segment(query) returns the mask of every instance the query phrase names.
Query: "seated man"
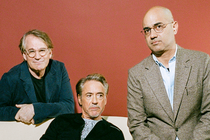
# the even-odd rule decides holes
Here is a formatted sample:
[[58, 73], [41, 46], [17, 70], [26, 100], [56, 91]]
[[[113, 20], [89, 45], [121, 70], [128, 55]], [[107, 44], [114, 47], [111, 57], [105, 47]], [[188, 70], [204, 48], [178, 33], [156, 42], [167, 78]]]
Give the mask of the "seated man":
[[91, 140], [124, 140], [123, 134], [121, 130], [112, 124], [101, 118], [101, 114], [103, 111], [107, 102], [108, 84], [103, 76], [99, 74], [92, 74], [84, 78], [83, 78], [77, 83], [76, 88], [78, 102], [82, 109], [82, 114], [67, 114], [58, 116], [57, 118], [53, 120], [46, 132], [41, 138], [40, 140], [61, 140], [59, 139], [66, 140], [72, 139]]
[[18, 121], [29, 124], [37, 124], [42, 122], [46, 119], [55, 117], [62, 114], [70, 113], [74, 113], [74, 101], [69, 79], [67, 71], [63, 63], [52, 59], [52, 53], [53, 45], [50, 39], [46, 33], [38, 30], [29, 31], [21, 38], [19, 46], [24, 59], [22, 63], [14, 67], [8, 72], [3, 75], [0, 82], [0, 121]]

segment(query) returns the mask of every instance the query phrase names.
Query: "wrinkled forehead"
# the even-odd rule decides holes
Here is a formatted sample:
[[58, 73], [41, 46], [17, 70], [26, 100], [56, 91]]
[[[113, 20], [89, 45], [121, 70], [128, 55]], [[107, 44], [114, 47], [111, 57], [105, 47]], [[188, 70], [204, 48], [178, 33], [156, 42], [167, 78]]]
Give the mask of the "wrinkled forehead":
[[42, 39], [33, 35], [29, 34], [31, 35], [27, 35], [27, 37], [26, 35], [23, 45], [24, 43], [25, 49], [34, 48], [34, 49], [37, 48], [35, 49], [44, 48], [48, 48], [46, 42]]
[[105, 95], [105, 89], [102, 83], [98, 81], [92, 80], [88, 81], [87, 80], [84, 84], [82, 92], [82, 94], [91, 93], [104, 93]]

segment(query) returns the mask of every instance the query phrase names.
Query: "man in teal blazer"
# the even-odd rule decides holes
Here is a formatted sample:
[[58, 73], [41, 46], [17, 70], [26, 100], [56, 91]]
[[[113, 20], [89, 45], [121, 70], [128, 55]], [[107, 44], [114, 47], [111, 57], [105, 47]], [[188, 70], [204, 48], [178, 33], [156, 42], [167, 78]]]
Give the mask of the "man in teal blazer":
[[37, 124], [42, 122], [46, 119], [55, 117], [61, 114], [74, 113], [74, 101], [69, 79], [67, 71], [63, 63], [55, 60], [51, 60], [52, 54], [52, 43], [50, 39], [46, 33], [38, 30], [31, 30], [26, 33], [21, 40], [19, 46], [23, 56], [24, 60], [22, 63], [14, 67], [8, 72], [3, 75], [0, 82], [0, 121], [18, 121], [29, 124]]
[[201, 52], [184, 49], [177, 45], [174, 37], [178, 30], [178, 22], [173, 20], [173, 17], [169, 9], [159, 6], [155, 6], [147, 12], [143, 20], [143, 32], [148, 46], [152, 52], [152, 54], [141, 62], [129, 70], [127, 103], [128, 113], [128, 125], [132, 135], [135, 140], [204, 140], [210, 139], [210, 60], [209, 55]]

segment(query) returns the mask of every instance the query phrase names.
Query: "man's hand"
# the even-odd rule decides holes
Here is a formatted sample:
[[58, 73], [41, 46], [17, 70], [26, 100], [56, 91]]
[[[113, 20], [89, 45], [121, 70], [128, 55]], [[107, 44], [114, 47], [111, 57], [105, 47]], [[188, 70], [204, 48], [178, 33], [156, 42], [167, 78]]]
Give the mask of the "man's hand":
[[20, 108], [15, 117], [16, 120], [27, 124], [32, 124], [30, 123], [34, 124], [33, 116], [35, 115], [34, 110], [33, 104], [20, 104], [15, 106], [18, 108]]

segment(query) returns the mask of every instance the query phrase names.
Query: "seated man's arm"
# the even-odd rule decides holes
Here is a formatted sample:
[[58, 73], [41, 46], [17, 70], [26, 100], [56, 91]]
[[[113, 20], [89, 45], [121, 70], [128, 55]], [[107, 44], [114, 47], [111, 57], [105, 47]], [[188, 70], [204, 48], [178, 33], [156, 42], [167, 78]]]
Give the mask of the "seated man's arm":
[[[33, 123], [33, 119], [34, 113], [33, 106], [32, 104], [16, 105], [16, 103], [14, 100], [14, 98], [18, 98], [18, 95], [16, 95], [18, 88], [14, 88], [18, 85], [17, 83], [13, 83], [14, 81], [8, 79], [11, 79], [7, 77], [7, 74], [4, 74], [0, 82], [0, 117], [0, 121], [16, 121], [14, 120], [20, 121], [24, 123], [29, 123], [27, 124]], [[22, 100], [19, 101], [22, 102]], [[21, 99], [20, 97], [19, 99]]]
[[10, 84], [10, 82], [7, 77], [5, 73], [2, 77], [2, 79], [0, 81], [0, 121], [16, 121], [15, 116], [19, 109], [19, 108], [16, 107], [14, 102], [13, 101], [13, 94], [11, 90], [13, 89], [11, 88], [9, 82]]

